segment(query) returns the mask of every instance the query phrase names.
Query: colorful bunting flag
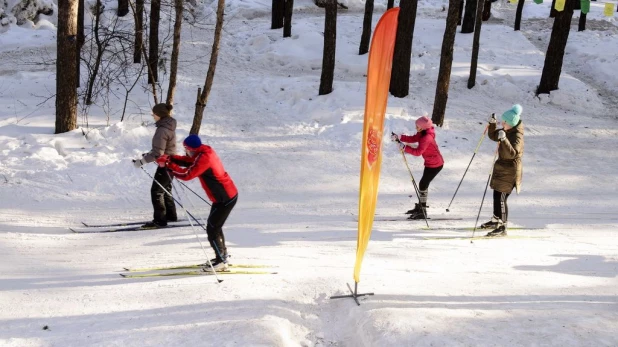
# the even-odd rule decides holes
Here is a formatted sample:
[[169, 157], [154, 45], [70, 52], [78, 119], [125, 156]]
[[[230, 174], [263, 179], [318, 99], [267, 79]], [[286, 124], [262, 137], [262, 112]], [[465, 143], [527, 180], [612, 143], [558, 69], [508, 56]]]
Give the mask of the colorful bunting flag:
[[613, 16], [614, 4], [612, 3], [605, 3], [604, 13], [606, 17], [611, 17]]
[[565, 6], [565, 0], [556, 0], [555, 5], [555, 10], [559, 12], [563, 11]]
[[581, 13], [583, 14], [587, 14], [589, 12], [590, 6], [590, 0], [581, 0]]

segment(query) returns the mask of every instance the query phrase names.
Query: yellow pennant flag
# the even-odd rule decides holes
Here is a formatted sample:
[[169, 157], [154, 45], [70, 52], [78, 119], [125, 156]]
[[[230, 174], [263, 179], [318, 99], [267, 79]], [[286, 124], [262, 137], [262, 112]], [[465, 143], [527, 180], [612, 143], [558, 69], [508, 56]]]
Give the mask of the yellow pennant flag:
[[560, 12], [564, 10], [565, 4], [565, 0], [556, 0], [555, 5], [555, 10]]
[[605, 3], [604, 11], [604, 15], [608, 17], [612, 17], [613, 16], [614, 8], [614, 4], [612, 3]]
[[357, 252], [354, 273], [354, 280], [358, 284], [362, 260], [370, 238], [376, 206], [382, 154], [381, 153], [384, 119], [388, 97], [399, 10], [399, 8], [392, 8], [384, 13], [380, 19], [375, 29], [369, 52], [368, 62], [367, 85], [361, 158]]

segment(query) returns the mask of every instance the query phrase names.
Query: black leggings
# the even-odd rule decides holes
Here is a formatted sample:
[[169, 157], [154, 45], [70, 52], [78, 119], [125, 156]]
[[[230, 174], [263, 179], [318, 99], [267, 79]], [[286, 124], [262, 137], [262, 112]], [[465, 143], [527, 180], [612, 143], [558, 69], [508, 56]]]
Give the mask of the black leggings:
[[223, 203], [213, 203], [211, 209], [207, 222], [207, 232], [209, 243], [215, 252], [217, 259], [224, 260], [227, 256], [227, 251], [225, 243], [225, 239], [222, 228], [230, 213], [236, 204], [238, 195]]
[[508, 211], [507, 200], [510, 194], [511, 193], [505, 193], [494, 190], [493, 197], [494, 202], [493, 205], [493, 213], [494, 217], [499, 218], [506, 224], [508, 217]]
[[422, 177], [419, 183], [419, 193], [420, 201], [421, 206], [426, 207], [427, 200], [428, 196], [428, 189], [431, 182], [443, 168], [443, 164], [442, 166], [434, 168], [425, 167], [423, 173]]
[[419, 183], [419, 190], [423, 191], [428, 189], [429, 186], [431, 182], [443, 168], [443, 164], [442, 166], [435, 168], [431, 168], [425, 167], [423, 173], [422, 177]]

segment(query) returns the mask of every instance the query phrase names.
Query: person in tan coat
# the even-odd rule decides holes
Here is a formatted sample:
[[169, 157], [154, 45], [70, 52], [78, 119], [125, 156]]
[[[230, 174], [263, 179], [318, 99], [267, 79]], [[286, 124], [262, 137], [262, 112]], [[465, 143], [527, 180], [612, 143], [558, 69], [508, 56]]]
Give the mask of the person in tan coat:
[[489, 123], [488, 136], [492, 141], [499, 142], [498, 149], [498, 158], [494, 165], [490, 183], [490, 187], [494, 190], [493, 197], [493, 215], [490, 221], [481, 225], [482, 229], [494, 229], [486, 235], [491, 237], [507, 235], [507, 228], [508, 212], [507, 199], [514, 188], [519, 195], [522, 177], [522, 160], [524, 149], [524, 128], [521, 119], [522, 108], [518, 103], [510, 109], [506, 111], [502, 114], [502, 128], [497, 130], [497, 123], [494, 115], [490, 118]]
[[[156, 159], [165, 154], [170, 156], [176, 154], [176, 120], [171, 116], [172, 106], [164, 103], [158, 103], [152, 109], [152, 115], [155, 121], [156, 130], [152, 140], [152, 149], [147, 153], [142, 154], [142, 158], [133, 160], [135, 168], [141, 168], [144, 164], [154, 162]], [[155, 228], [167, 226], [168, 221], [171, 222], [177, 221], [177, 215], [174, 201], [171, 195], [167, 194], [165, 190], [171, 194], [172, 192], [172, 179], [165, 168], [158, 167], [155, 173], [154, 180], [151, 187], [151, 199], [154, 211], [153, 216], [153, 220], [143, 225], [144, 228]]]

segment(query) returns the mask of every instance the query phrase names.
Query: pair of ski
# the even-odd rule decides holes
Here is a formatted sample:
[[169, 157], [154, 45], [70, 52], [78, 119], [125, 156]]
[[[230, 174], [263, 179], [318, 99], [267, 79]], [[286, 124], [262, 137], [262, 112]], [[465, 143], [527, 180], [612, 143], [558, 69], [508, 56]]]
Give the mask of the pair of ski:
[[[140, 268], [123, 268], [128, 273], [123, 273], [119, 274], [124, 278], [144, 278], [155, 277], [178, 276], [196, 276], [213, 275], [216, 273], [212, 272], [209, 264], [191, 264], [187, 265], [150, 267]], [[258, 270], [271, 268], [274, 266], [262, 265], [240, 264], [228, 264], [228, 269], [224, 271], [217, 271], [216, 275], [237, 275], [241, 274], [248, 275], [254, 275], [277, 274], [277, 272], [266, 270]]]
[[452, 236], [427, 236], [422, 238], [422, 240], [488, 240], [492, 239], [496, 240], [503, 239], [540, 239], [549, 238], [549, 236], [542, 236], [516, 235], [490, 236], [483, 235], [479, 236], [470, 237]]
[[[453, 236], [426, 236], [421, 239], [426, 240], [472, 240], [495, 239], [523, 239], [546, 238], [550, 237], [546, 235], [511, 235], [491, 236], [483, 235], [493, 229], [484, 229], [477, 227], [476, 229], [472, 227], [439, 227], [437, 228], [420, 228], [426, 230], [444, 230], [463, 231], [476, 232], [478, 236], [471, 237]], [[538, 230], [542, 230], [543, 228], [515, 227], [510, 227], [507, 229], [511, 231], [514, 230], [525, 231]]]
[[82, 221], [83, 227], [72, 227], [68, 229], [75, 233], [99, 233], [122, 232], [132, 231], [151, 230], [165, 229], [185, 227], [191, 226], [188, 220], [182, 220], [175, 222], [169, 222], [166, 226], [154, 227], [144, 227], [143, 225], [150, 221], [121, 222], [120, 223], [100, 224], [89, 224]]

